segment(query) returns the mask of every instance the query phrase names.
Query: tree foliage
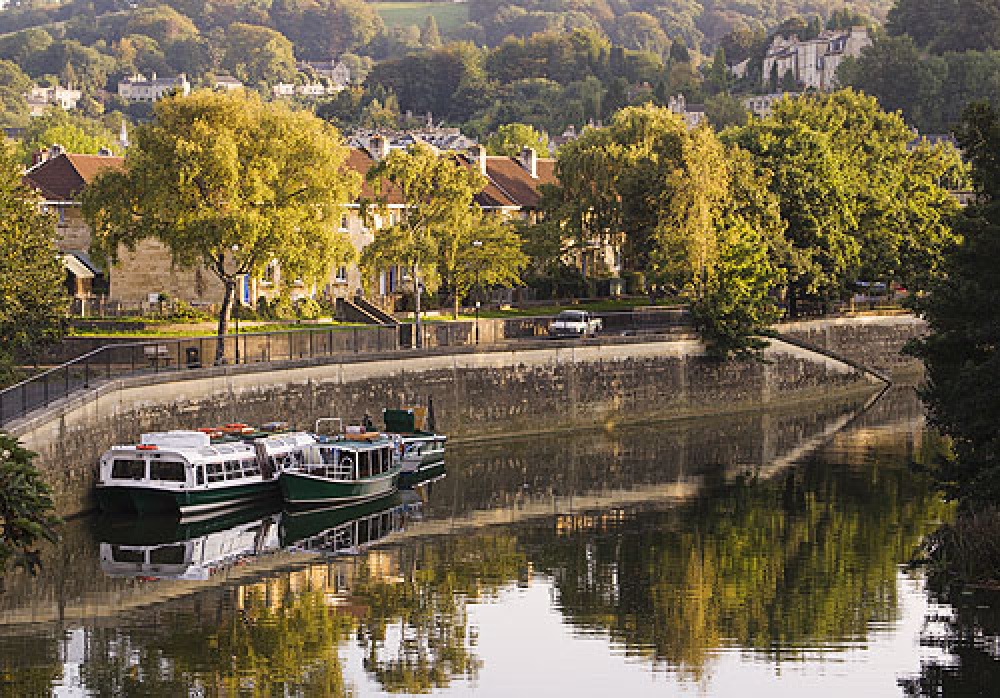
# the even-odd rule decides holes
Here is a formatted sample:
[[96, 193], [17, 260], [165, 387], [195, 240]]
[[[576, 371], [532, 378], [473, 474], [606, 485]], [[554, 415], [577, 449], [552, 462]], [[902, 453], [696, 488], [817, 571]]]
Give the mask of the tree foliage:
[[55, 229], [53, 219], [39, 211], [38, 197], [21, 182], [21, 167], [8, 146], [0, 142], [0, 338], [0, 378], [8, 372], [13, 359], [26, 360], [36, 359], [40, 349], [61, 336], [61, 322], [66, 309], [65, 272], [59, 260], [55, 242]]
[[266, 104], [254, 96], [197, 92], [187, 97], [174, 96], [156, 103], [153, 122], [136, 130], [134, 145], [127, 152], [124, 170], [103, 172], [85, 191], [82, 210], [93, 230], [95, 251], [115, 261], [122, 246], [132, 248], [143, 239], [154, 238], [166, 245], [178, 265], [188, 267], [203, 265], [214, 272], [226, 286], [219, 321], [220, 347], [237, 278], [263, 273], [264, 267], [276, 259], [286, 277], [313, 280], [327, 278], [332, 267], [350, 259], [354, 249], [338, 229], [342, 207], [358, 195], [360, 179], [344, 167], [348, 153], [337, 131], [312, 115], [277, 104]]
[[54, 542], [57, 537], [56, 528], [61, 521], [53, 513], [54, 508], [50, 489], [32, 463], [35, 454], [23, 448], [15, 438], [0, 432], [0, 573], [11, 562], [32, 572], [36, 571], [39, 565], [39, 556], [35, 546], [44, 541]]
[[1000, 383], [1000, 323], [997, 316], [1000, 305], [1000, 274], [994, 261], [1000, 252], [1000, 172], [995, 155], [1000, 151], [1000, 113], [985, 104], [969, 108], [958, 138], [972, 164], [978, 200], [963, 211], [955, 223], [963, 242], [944, 259], [944, 274], [917, 306], [929, 323], [931, 333], [914, 347], [915, 354], [923, 359], [928, 374], [924, 396], [931, 422], [954, 440], [954, 458], [942, 464], [937, 473], [949, 494], [971, 504], [996, 504], [1000, 499], [1000, 434], [995, 427], [1000, 416]]
[[511, 123], [500, 126], [487, 140], [486, 146], [491, 155], [519, 156], [524, 148], [533, 148], [539, 157], [546, 157], [549, 153], [549, 147], [547, 137], [529, 125], [518, 123]]
[[[434, 290], [440, 281], [441, 257], [456, 259], [463, 235], [474, 229], [473, 197], [486, 183], [478, 172], [449, 156], [440, 156], [429, 146], [419, 142], [405, 151], [393, 151], [368, 172], [368, 177], [376, 193], [376, 199], [369, 215], [378, 215], [390, 224], [377, 229], [373, 242], [364, 248], [361, 259], [362, 267], [369, 279], [391, 266], [402, 266], [410, 275], [414, 291], [417, 346], [422, 342], [421, 299], [424, 288]], [[402, 206], [398, 209], [390, 209], [390, 198], [397, 195]]]

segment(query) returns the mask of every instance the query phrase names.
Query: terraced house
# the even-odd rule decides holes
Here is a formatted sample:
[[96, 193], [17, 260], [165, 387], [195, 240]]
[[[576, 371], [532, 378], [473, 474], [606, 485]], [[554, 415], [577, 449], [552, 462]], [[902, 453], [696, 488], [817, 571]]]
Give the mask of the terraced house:
[[[90, 256], [92, 233], [80, 213], [80, 193], [103, 169], [121, 167], [124, 159], [108, 155], [83, 155], [64, 153], [56, 146], [24, 175], [24, 181], [39, 193], [40, 205], [55, 216], [59, 251], [67, 272], [67, 287], [71, 295], [81, 301], [103, 296], [109, 301], [130, 304], [153, 303], [162, 294], [197, 305], [215, 304], [222, 298], [223, 286], [211, 271], [203, 268], [177, 268], [163, 245], [153, 239], [141, 242], [134, 251], [122, 250], [119, 262], [107, 270]], [[489, 156], [480, 145], [459, 158], [466, 167], [475, 168], [486, 177], [487, 184], [475, 197], [475, 203], [490, 213], [509, 219], [537, 220], [541, 196], [540, 185], [555, 182], [555, 160], [541, 157], [528, 148], [517, 157]], [[353, 264], [332, 270], [326, 282], [305, 284], [302, 280], [283, 278], [279, 267], [272, 263], [259, 278], [245, 278], [239, 296], [244, 304], [254, 304], [258, 298], [286, 293], [295, 298], [321, 295], [331, 299], [355, 296], [363, 286], [360, 268]], [[376, 229], [395, 223], [404, 206], [399, 192], [388, 186], [383, 189], [388, 204], [386, 217], [377, 216], [367, 225], [361, 210], [361, 200], [372, 200], [376, 194], [366, 180], [359, 200], [345, 207], [339, 226], [358, 252], [373, 240]], [[387, 140], [375, 138], [368, 149], [351, 148], [346, 166], [365, 177], [377, 161], [391, 152]], [[397, 268], [383, 270], [370, 292], [382, 306], [402, 290], [403, 276]]]

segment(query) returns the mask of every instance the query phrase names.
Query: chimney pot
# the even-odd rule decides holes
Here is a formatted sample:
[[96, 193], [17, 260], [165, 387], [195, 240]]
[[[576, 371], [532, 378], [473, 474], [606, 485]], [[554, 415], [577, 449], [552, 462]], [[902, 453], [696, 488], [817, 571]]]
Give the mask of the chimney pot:
[[485, 146], [476, 143], [470, 150], [470, 154], [477, 165], [480, 173], [485, 177], [487, 173], [487, 155]]

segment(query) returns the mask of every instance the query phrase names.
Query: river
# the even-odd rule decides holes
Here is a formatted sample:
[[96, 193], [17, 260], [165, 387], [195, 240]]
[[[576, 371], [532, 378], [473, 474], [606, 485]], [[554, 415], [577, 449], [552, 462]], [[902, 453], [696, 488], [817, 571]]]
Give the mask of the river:
[[927, 461], [937, 448], [912, 388], [894, 388], [883, 396], [717, 418], [629, 425], [452, 444], [444, 476], [365, 507], [293, 517], [273, 509], [246, 510], [220, 519], [188, 523], [80, 518], [63, 525], [61, 544], [44, 549], [41, 574], [8, 573], [0, 597], [0, 696], [239, 695], [368, 696], [417, 693], [460, 696], [561, 695], [823, 696], [996, 695], [999, 621], [992, 598], [930, 591], [920, 568], [909, 565], [924, 535], [952, 514], [913, 464]]

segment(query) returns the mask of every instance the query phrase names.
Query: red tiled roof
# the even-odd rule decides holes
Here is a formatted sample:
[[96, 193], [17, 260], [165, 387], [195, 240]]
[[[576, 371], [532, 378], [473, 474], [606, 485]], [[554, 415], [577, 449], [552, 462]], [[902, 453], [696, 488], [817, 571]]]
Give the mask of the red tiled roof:
[[537, 208], [541, 197], [538, 185], [545, 183], [555, 183], [554, 170], [554, 160], [539, 158], [536, 162], [536, 173], [537, 177], [533, 178], [530, 173], [521, 163], [518, 159], [507, 157], [487, 157], [487, 174], [492, 183], [506, 194], [516, 205], [529, 208]]
[[63, 154], [41, 163], [28, 170], [24, 177], [24, 183], [37, 190], [47, 199], [53, 201], [73, 201], [87, 183], [88, 184], [102, 171], [109, 168], [121, 168], [124, 161], [122, 157], [94, 155]]
[[[373, 201], [376, 197], [374, 189], [367, 178], [368, 171], [375, 165], [374, 159], [364, 150], [351, 147], [349, 151], [347, 167], [359, 173], [363, 180], [361, 197]], [[401, 189], [389, 183], [383, 182], [381, 194], [386, 197], [389, 204], [403, 204]]]

